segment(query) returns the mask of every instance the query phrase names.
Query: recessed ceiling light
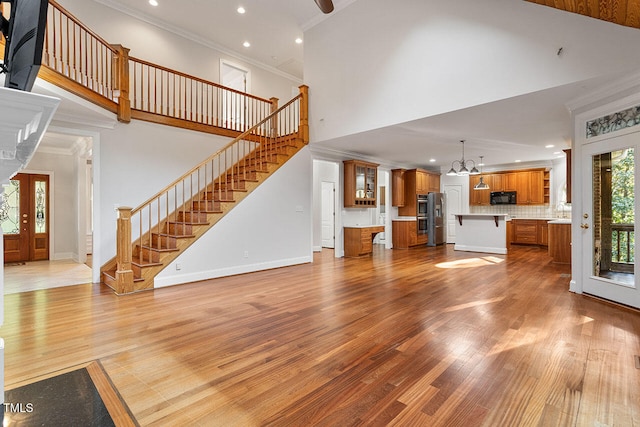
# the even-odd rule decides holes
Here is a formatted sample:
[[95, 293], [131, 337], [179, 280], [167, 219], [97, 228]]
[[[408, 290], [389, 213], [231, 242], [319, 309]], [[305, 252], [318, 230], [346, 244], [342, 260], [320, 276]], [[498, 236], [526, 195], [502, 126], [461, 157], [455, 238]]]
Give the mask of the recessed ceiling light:
[[251, 46], [250, 42], [246, 41], [243, 44], [244, 47], [247, 48]]
[[244, 7], [240, 6], [237, 8], [237, 12], [240, 14], [244, 14], [246, 11]]
[[429, 161], [432, 163], [437, 161], [436, 160], [436, 159], [431, 158]]
[[303, 41], [302, 38], [296, 38], [295, 41], [296, 44], [302, 44]]
[[519, 163], [522, 161], [520, 160], [515, 160], [515, 163]]
[[158, 6], [158, 4], [157, 0], [149, 0], [148, 3], [153, 6]]
[[545, 148], [552, 148], [555, 146], [552, 144], [548, 144], [550, 145], [546, 145]]
[[557, 151], [552, 154], [557, 155], [559, 155], [563, 153], [559, 151], [558, 151]]

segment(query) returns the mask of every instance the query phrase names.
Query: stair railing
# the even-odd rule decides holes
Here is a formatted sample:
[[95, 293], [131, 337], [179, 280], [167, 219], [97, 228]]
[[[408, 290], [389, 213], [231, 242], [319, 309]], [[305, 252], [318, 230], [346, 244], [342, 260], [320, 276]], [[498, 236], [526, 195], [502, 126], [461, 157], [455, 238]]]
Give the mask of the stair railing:
[[244, 132], [259, 122], [272, 112], [272, 106], [277, 104], [276, 97], [269, 100], [239, 91], [135, 58], [129, 58], [130, 96], [134, 118], [152, 121], [165, 120], [170, 118], [208, 126], [212, 126], [239, 132]]
[[120, 121], [129, 122], [132, 118], [233, 137], [248, 129], [271, 113], [278, 102], [277, 98], [265, 99], [229, 88], [129, 56], [129, 49], [117, 44], [110, 44], [85, 26], [75, 17], [54, 0], [49, 1], [42, 65], [38, 76], [116, 114]]
[[167, 249], [167, 240], [176, 236], [188, 236], [194, 234], [193, 226], [206, 223], [206, 212], [225, 213], [229, 208], [224, 202], [233, 202], [233, 189], [242, 188], [243, 183], [255, 179], [255, 171], [269, 172], [269, 163], [276, 163], [280, 145], [288, 139], [299, 138], [308, 144], [308, 87], [302, 85], [298, 95], [244, 132], [224, 147], [167, 186], [135, 209], [119, 209], [117, 239], [127, 239], [117, 241], [116, 270], [117, 293], [133, 292], [131, 268], [132, 256], [139, 265], [152, 265], [158, 262], [158, 253]]

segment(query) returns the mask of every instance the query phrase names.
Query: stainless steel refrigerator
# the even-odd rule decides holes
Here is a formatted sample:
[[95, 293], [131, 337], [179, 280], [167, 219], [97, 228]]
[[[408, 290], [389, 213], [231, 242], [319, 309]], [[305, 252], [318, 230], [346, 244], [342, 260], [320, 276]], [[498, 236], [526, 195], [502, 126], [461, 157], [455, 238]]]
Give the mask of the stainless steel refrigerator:
[[444, 193], [429, 193], [427, 197], [427, 231], [428, 237], [427, 246], [434, 246], [446, 243], [445, 229], [446, 211], [446, 202]]

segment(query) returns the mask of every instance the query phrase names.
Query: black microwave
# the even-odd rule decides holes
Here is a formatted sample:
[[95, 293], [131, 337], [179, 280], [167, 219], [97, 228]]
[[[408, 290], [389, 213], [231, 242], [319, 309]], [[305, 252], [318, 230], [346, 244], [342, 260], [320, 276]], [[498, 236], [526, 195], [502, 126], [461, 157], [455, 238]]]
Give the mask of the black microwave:
[[501, 205], [516, 204], [517, 202], [516, 191], [503, 191], [499, 192], [490, 192], [490, 205]]

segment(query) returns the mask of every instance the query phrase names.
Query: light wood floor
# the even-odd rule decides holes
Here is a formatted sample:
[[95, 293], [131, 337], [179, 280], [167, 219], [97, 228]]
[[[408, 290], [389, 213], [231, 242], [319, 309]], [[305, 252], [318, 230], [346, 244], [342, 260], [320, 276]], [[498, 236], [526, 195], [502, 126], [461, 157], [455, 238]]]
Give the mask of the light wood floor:
[[640, 313], [568, 292], [569, 267], [553, 265], [543, 249], [516, 246], [509, 257], [456, 252], [450, 247], [393, 250], [376, 249], [372, 258], [335, 260], [331, 251], [316, 254], [311, 264], [162, 289], [119, 298], [100, 285], [81, 285], [5, 296], [5, 322], [0, 332], [5, 341], [7, 386], [85, 362], [98, 359], [141, 425], [176, 426], [312, 426], [392, 425], [413, 426], [556, 426], [640, 426], [640, 370], [635, 367], [634, 356], [640, 354]]

